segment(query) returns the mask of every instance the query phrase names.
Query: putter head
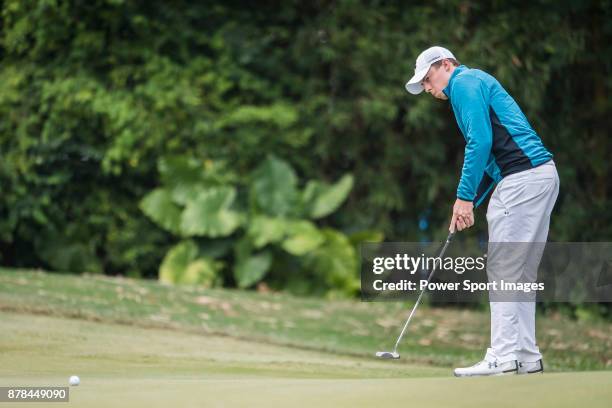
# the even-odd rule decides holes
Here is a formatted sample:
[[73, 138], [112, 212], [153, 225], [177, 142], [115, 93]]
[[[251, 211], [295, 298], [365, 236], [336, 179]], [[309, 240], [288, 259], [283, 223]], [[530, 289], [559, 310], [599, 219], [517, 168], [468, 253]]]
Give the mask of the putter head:
[[385, 351], [380, 351], [376, 352], [376, 357], [384, 359], [399, 359], [400, 357], [399, 353], [394, 351], [393, 352]]

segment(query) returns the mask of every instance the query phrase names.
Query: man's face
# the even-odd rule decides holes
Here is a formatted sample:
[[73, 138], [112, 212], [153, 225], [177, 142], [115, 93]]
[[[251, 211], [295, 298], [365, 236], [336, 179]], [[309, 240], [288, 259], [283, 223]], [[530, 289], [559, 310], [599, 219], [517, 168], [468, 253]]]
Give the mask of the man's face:
[[439, 67], [431, 66], [421, 83], [426, 93], [430, 93], [433, 97], [444, 100], [448, 99], [446, 95], [442, 92], [448, 84], [452, 71], [453, 66], [447, 61], [445, 59]]

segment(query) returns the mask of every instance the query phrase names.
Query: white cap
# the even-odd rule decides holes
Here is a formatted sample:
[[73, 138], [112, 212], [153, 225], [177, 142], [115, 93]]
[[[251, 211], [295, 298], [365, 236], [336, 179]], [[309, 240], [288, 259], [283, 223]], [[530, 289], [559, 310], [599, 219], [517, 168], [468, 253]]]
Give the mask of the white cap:
[[454, 55], [447, 49], [439, 46], [434, 46], [425, 50], [417, 57], [416, 61], [415, 74], [405, 85], [407, 91], [412, 94], [420, 94], [423, 90], [421, 83], [433, 63], [445, 59], [455, 59]]

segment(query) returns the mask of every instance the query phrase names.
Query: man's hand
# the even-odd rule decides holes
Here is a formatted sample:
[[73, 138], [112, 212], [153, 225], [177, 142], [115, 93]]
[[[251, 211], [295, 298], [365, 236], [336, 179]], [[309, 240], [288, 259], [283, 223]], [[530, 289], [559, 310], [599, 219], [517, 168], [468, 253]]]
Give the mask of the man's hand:
[[466, 201], [459, 199], [457, 199], [453, 207], [453, 213], [449, 229], [450, 232], [455, 232], [455, 228], [461, 231], [474, 225], [473, 203], [470, 201]]

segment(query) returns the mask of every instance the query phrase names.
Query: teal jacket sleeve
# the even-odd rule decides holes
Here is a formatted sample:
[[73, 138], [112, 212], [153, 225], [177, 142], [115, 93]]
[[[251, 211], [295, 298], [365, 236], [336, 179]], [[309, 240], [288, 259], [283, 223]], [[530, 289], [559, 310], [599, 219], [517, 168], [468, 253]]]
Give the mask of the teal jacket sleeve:
[[489, 92], [485, 85], [480, 79], [468, 76], [457, 78], [453, 86], [451, 101], [457, 114], [457, 120], [461, 122], [461, 128], [467, 143], [465, 148], [462, 172], [457, 191], [457, 197], [463, 200], [472, 201], [476, 198], [479, 187], [483, 178], [488, 159], [491, 153], [492, 143], [492, 128], [489, 110]]

